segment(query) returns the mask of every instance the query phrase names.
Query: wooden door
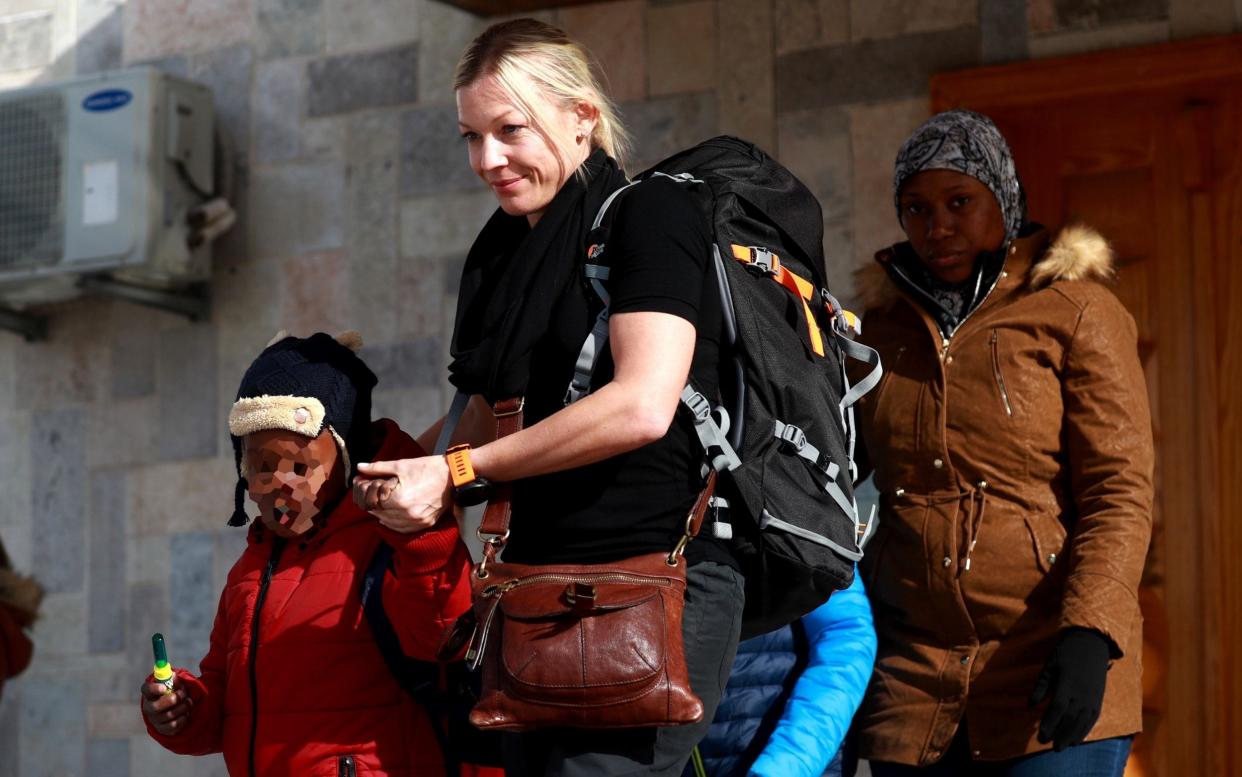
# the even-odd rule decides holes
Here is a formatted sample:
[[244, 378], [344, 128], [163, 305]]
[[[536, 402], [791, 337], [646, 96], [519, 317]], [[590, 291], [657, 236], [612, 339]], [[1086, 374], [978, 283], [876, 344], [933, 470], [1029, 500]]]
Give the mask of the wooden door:
[[1011, 143], [1028, 196], [1032, 218], [1054, 228], [1077, 221], [1093, 226], [1108, 238], [1118, 254], [1116, 292], [1136, 318], [1152, 407], [1157, 452], [1154, 533], [1140, 599], [1144, 614], [1144, 734], [1137, 740], [1127, 775], [1242, 774], [1242, 748], [1236, 736], [1242, 721], [1232, 707], [1242, 699], [1242, 675], [1235, 666], [1242, 641], [1242, 566], [1232, 561], [1242, 538], [1242, 505], [1235, 487], [1240, 477], [1239, 381], [1242, 373], [1242, 145], [1242, 35], [1225, 38], [1109, 52], [946, 74], [932, 79], [933, 110], [964, 106], [991, 115]]

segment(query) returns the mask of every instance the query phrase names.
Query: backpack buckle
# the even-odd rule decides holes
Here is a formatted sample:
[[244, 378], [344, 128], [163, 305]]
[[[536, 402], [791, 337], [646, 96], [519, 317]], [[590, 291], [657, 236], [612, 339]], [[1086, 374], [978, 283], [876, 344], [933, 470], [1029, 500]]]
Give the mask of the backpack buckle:
[[747, 266], [760, 272], [765, 275], [772, 276], [778, 275], [780, 271], [780, 262], [779, 258], [766, 248], [752, 246], [748, 248], [751, 252], [752, 260]]
[[692, 413], [696, 422], [701, 423], [709, 419], [711, 412], [711, 406], [709, 400], [700, 392], [695, 391], [694, 393], [684, 398], [683, 401], [688, 410]]
[[792, 448], [796, 452], [801, 452], [805, 446], [807, 441], [805, 433], [798, 427], [786, 424], [780, 432], [778, 436], [782, 443]]

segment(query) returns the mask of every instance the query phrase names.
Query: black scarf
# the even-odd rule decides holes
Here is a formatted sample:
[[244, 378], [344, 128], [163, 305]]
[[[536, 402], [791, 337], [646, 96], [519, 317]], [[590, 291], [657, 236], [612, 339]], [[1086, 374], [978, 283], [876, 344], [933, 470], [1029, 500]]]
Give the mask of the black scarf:
[[1003, 245], [999, 250], [980, 253], [970, 276], [964, 281], [954, 284], [937, 279], [920, 260], [910, 244], [906, 242], [895, 246], [895, 260], [910, 283], [924, 293], [919, 299], [925, 309], [935, 320], [940, 331], [947, 336], [951, 337], [964, 319], [981, 305], [995, 285], [1002, 270], [1007, 252]]
[[482, 395], [490, 402], [524, 395], [528, 385], [532, 350], [549, 330], [554, 305], [576, 277], [585, 259], [587, 236], [594, 218], [607, 196], [627, 182], [615, 161], [597, 148], [583, 164], [585, 184], [579, 175], [570, 175], [532, 230], [525, 216], [511, 216], [498, 209], [489, 220], [469, 250], [462, 276], [451, 348], [450, 380], [460, 391]]

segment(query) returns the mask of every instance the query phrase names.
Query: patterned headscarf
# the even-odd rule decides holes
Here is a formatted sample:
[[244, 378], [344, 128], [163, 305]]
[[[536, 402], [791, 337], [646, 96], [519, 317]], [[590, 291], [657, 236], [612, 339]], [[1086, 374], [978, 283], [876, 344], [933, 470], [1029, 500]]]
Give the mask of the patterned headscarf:
[[935, 115], [922, 124], [904, 143], [896, 159], [894, 181], [894, 197], [899, 219], [901, 214], [899, 196], [902, 184], [911, 176], [928, 169], [945, 169], [957, 171], [976, 178], [990, 189], [1000, 206], [1005, 225], [1007, 243], [1016, 237], [1027, 219], [1026, 200], [1008, 144], [995, 125], [988, 117], [966, 110], [952, 110]]

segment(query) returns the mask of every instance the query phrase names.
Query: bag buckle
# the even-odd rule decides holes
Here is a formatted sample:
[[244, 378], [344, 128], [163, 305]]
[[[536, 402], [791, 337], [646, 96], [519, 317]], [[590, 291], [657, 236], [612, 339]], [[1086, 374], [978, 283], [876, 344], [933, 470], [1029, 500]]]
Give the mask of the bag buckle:
[[780, 432], [778, 436], [782, 443], [792, 448], [796, 453], [800, 453], [806, 445], [807, 439], [805, 433], [798, 427], [792, 425], [786, 424]]
[[575, 613], [581, 614], [594, 610], [596, 598], [596, 589], [594, 585], [583, 582], [575, 582], [567, 585], [564, 595], [566, 603], [570, 605]]
[[498, 409], [498, 406], [504, 403], [497, 403], [497, 406], [493, 407], [493, 414], [495, 418], [501, 418], [516, 415], [522, 412], [524, 408], [525, 397], [520, 397], [515, 407], [511, 407], [503, 410]]
[[502, 535], [496, 535], [483, 532], [481, 527], [476, 529], [476, 536], [484, 546], [484, 551], [475, 571], [476, 576], [480, 579], [487, 579], [491, 574], [486, 570], [489, 558], [493, 559], [504, 547], [510, 534], [507, 528]]

